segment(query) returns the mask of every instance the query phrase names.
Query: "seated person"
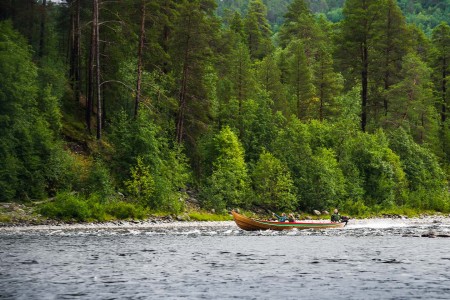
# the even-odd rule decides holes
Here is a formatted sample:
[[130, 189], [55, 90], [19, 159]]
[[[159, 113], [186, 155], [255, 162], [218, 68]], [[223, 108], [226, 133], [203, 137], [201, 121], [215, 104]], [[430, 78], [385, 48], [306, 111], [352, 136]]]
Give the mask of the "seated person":
[[283, 214], [280, 216], [274, 213], [273, 212], [273, 216], [275, 216], [279, 222], [285, 222], [289, 219], [287, 218], [285, 213], [281, 213]]
[[341, 221], [341, 217], [338, 211], [338, 209], [335, 209], [333, 214], [331, 216], [331, 222], [339, 222]]
[[288, 221], [291, 222], [295, 222], [295, 218], [293, 213], [290, 213], [288, 216]]

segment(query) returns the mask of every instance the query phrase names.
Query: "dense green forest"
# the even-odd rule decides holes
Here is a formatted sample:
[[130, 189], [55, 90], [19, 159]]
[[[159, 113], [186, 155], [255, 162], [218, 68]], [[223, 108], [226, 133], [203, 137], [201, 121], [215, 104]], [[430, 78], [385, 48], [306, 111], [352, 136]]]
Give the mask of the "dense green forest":
[[[415, 24], [427, 34], [431, 34], [433, 28], [443, 22], [450, 23], [450, 0], [398, 0], [397, 2], [403, 13], [408, 23]], [[345, 0], [305, 0], [312, 13], [324, 15], [327, 19], [333, 22], [339, 22], [344, 18], [343, 9]], [[284, 16], [293, 0], [262, 0], [267, 8], [267, 18], [274, 32], [278, 31], [284, 20]], [[218, 3], [218, 15], [223, 18], [226, 19], [236, 11], [245, 15], [247, 12], [249, 0], [220, 0]]]
[[178, 213], [186, 209], [187, 203], [196, 203], [203, 209], [223, 213], [232, 208], [266, 211], [310, 211], [338, 207], [349, 214], [360, 215], [395, 209], [450, 212], [449, 180], [450, 176], [450, 50], [449, 1], [373, 0], [272, 1], [252, 0], [219, 1], [209, 0], [125, 0], [121, 1], [73, 0], [57, 4], [44, 0], [9, 0], [0, 3], [0, 201], [35, 201], [49, 198], [53, 199], [40, 208], [41, 213], [55, 218], [96, 219], [143, 217], [149, 212]]

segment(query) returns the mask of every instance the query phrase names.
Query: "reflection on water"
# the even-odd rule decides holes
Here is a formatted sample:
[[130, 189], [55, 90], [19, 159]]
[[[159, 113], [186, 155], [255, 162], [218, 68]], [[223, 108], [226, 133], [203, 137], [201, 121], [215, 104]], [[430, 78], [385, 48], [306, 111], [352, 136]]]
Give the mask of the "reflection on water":
[[[0, 299], [154, 299], [160, 297], [167, 299], [273, 299], [277, 298], [300, 299], [449, 299], [450, 261], [450, 239], [439, 237], [450, 234], [449, 222], [403, 222], [390, 220], [383, 223], [355, 223], [343, 230], [312, 231], [308, 230], [246, 232], [240, 230], [231, 223], [223, 223], [219, 226], [181, 226], [118, 228], [52, 228], [44, 230], [0, 229]], [[437, 238], [425, 238], [421, 236], [437, 236]]]

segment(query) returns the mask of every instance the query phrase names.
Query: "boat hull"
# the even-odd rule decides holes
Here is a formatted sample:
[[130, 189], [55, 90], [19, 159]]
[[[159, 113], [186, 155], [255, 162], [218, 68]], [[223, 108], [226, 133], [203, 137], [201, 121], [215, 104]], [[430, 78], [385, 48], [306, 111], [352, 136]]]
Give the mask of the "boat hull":
[[247, 231], [268, 230], [288, 230], [296, 228], [300, 230], [303, 229], [319, 229], [342, 228], [345, 226], [345, 223], [323, 222], [308, 222], [304, 221], [298, 222], [276, 222], [260, 220], [255, 220], [242, 215], [232, 210], [232, 213], [234, 220], [238, 227], [242, 229]]

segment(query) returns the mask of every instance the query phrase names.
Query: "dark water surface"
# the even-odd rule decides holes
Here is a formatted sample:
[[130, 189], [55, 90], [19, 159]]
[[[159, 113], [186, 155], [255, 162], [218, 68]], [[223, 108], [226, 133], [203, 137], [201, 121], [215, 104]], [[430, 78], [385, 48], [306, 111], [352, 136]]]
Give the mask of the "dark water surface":
[[232, 223], [222, 226], [169, 228], [112, 228], [102, 229], [88, 228], [53, 230], [0, 230], [0, 299], [231, 299], [450, 299], [450, 238], [421, 238], [424, 233], [448, 234], [450, 230], [450, 225], [440, 222], [436, 224], [405, 224], [390, 226], [355, 225], [343, 230], [274, 232], [270, 231], [249, 233], [239, 230]]

